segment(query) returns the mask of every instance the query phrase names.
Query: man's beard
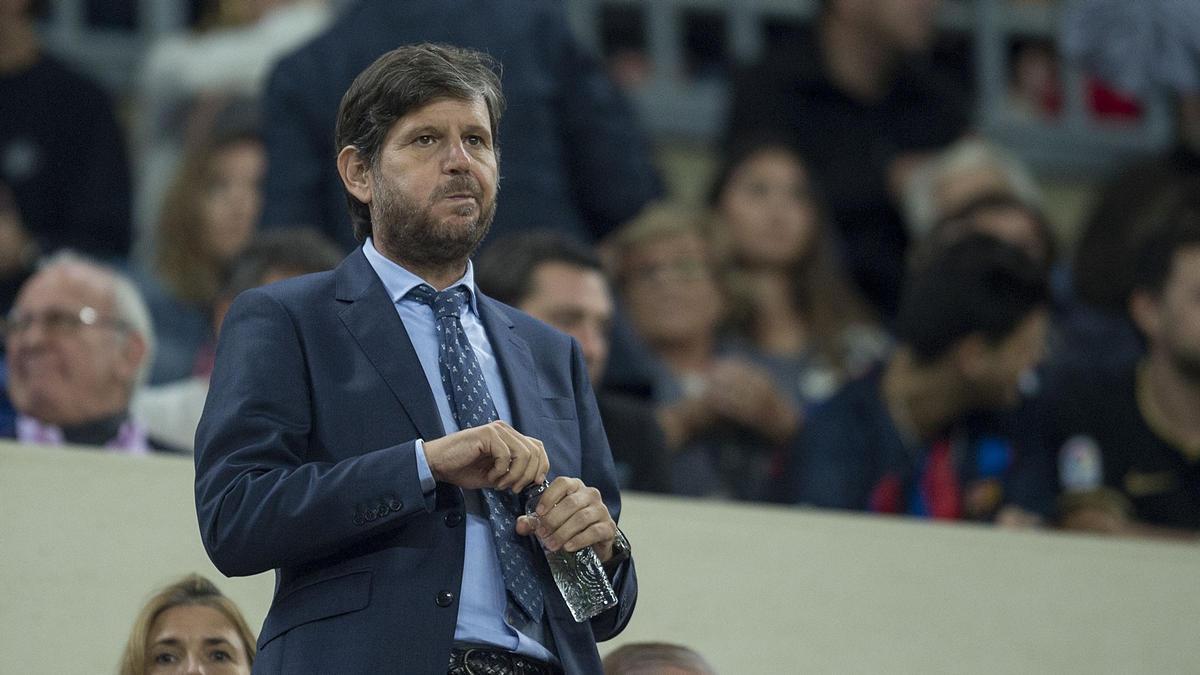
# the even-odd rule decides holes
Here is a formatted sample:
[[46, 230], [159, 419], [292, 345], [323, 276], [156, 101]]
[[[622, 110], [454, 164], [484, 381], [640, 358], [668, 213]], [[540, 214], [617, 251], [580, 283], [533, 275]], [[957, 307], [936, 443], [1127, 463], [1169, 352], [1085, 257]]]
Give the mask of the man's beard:
[[[388, 256], [420, 267], [441, 266], [464, 261], [472, 255], [486, 235], [494, 216], [496, 201], [485, 203], [479, 184], [471, 176], [456, 176], [433, 193], [423, 209], [415, 200], [388, 184], [380, 182], [373, 185], [373, 198], [370, 206], [372, 223], [378, 246], [384, 247]], [[477, 213], [475, 220], [460, 226], [447, 225], [438, 221], [432, 214], [433, 207], [448, 194], [468, 192], [475, 198], [475, 205], [462, 207], [461, 215], [468, 215], [472, 209]]]

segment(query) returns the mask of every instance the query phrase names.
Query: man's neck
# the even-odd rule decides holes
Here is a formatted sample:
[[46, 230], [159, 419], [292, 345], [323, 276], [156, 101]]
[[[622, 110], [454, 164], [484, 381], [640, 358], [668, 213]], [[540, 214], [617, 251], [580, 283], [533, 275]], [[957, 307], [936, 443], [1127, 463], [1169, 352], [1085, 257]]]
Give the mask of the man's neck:
[[374, 238], [372, 242], [378, 252], [386, 258], [399, 265], [420, 278], [438, 291], [444, 290], [463, 277], [466, 272], [468, 259], [463, 259], [443, 264], [434, 264], [409, 261], [395, 252], [384, 242]]
[[64, 440], [69, 444], [90, 445], [105, 445], [117, 437], [122, 426], [128, 418], [128, 414], [125, 410], [115, 414], [75, 424], [62, 426]]
[[1182, 443], [1190, 447], [1200, 445], [1200, 383], [1181, 372], [1171, 361], [1170, 357], [1161, 350], [1153, 350], [1144, 365], [1145, 384], [1144, 395], [1151, 410], [1143, 412], [1154, 417], [1158, 425], [1165, 426], [1174, 441]]
[[850, 23], [835, 16], [827, 16], [820, 21], [818, 32], [823, 62], [828, 78], [839, 89], [852, 98], [864, 102], [877, 101], [885, 96], [896, 68], [897, 54]]
[[0, 74], [9, 74], [25, 70], [37, 62], [39, 51], [39, 44], [36, 32], [30, 22], [23, 20], [8, 24], [0, 24]]
[[743, 271], [747, 286], [752, 290], [755, 299], [754, 326], [755, 339], [761, 349], [771, 354], [792, 355], [802, 352], [807, 344], [807, 326], [802, 315], [798, 310], [794, 286], [788, 273], [775, 268], [757, 268]]
[[904, 434], [920, 442], [929, 441], [957, 420], [965, 411], [961, 389], [955, 376], [944, 366], [936, 364], [930, 365], [917, 364], [910, 350], [899, 346], [884, 369], [881, 385], [882, 395], [887, 409], [898, 429]]

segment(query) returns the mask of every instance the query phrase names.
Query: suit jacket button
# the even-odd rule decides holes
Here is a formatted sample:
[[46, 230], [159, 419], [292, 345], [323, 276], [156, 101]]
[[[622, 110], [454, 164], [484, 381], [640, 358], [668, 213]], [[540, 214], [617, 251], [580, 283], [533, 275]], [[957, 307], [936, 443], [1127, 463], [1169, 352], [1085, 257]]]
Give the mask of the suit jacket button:
[[364, 525], [366, 521], [362, 514], [356, 514], [353, 520], [354, 524], [359, 526]]
[[460, 512], [452, 511], [445, 516], [444, 521], [447, 527], [455, 527], [462, 523], [463, 516]]
[[453, 592], [447, 591], [440, 591], [436, 597], [436, 602], [437, 606], [445, 608], [450, 606], [454, 601], [455, 597]]
[[389, 512], [389, 507], [384, 504], [380, 504], [375, 514], [380, 518], [387, 516]]
[[403, 506], [403, 502], [398, 499], [391, 499], [388, 505], [391, 511], [398, 511], [402, 510]]
[[370, 509], [366, 509], [363, 515], [367, 521], [372, 521], [376, 519], [376, 514], [374, 510]]

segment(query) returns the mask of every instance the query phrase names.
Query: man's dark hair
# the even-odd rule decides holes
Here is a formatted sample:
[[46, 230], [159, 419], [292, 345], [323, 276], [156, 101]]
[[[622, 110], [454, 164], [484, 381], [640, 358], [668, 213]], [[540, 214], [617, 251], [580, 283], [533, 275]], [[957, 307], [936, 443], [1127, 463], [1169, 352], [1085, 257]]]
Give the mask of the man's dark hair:
[[919, 268], [927, 264], [930, 259], [936, 256], [938, 251], [962, 237], [974, 231], [974, 220], [990, 211], [1023, 211], [1032, 219], [1047, 256], [1046, 263], [1048, 268], [1057, 259], [1057, 247], [1054, 235], [1041, 211], [1007, 191], [987, 191], [970, 200], [959, 209], [937, 221], [931, 228], [922, 241], [918, 242], [910, 256], [909, 265]]
[[1156, 296], [1160, 295], [1164, 289], [1173, 267], [1175, 254], [1185, 248], [1200, 247], [1200, 200], [1192, 199], [1176, 207], [1164, 223], [1150, 232], [1137, 253], [1133, 284], [1134, 289], [1148, 292]]
[[546, 263], [560, 263], [603, 273], [599, 259], [590, 246], [570, 236], [557, 231], [539, 229], [511, 234], [498, 239], [487, 246], [474, 262], [475, 282], [484, 293], [504, 303], [515, 306], [524, 301], [532, 291], [532, 278], [537, 266]]
[[1048, 303], [1048, 283], [1043, 269], [1018, 247], [984, 234], [972, 234], [940, 251], [923, 267], [911, 270], [904, 286], [895, 330], [898, 341], [911, 349], [919, 363], [929, 363], [937, 360], [968, 335], [980, 333], [992, 344], [1002, 342], [1037, 308]]
[[[388, 133], [397, 120], [417, 109], [438, 99], [473, 100], [481, 97], [488, 109], [494, 146], [498, 150], [498, 125], [505, 106], [499, 79], [499, 64], [489, 56], [477, 51], [446, 45], [424, 43], [400, 47], [381, 56], [356, 77], [341, 101], [335, 131], [335, 143], [338, 151], [347, 146], [355, 147], [365, 163], [373, 168], [377, 167], [381, 149]], [[347, 192], [347, 199], [356, 238], [361, 241], [371, 234], [370, 208]]]
[[271, 273], [283, 273], [297, 276], [330, 270], [341, 262], [343, 255], [339, 248], [323, 234], [311, 228], [287, 228], [259, 232], [246, 249], [236, 258], [222, 293], [226, 298], [232, 299], [242, 292], [262, 285]]

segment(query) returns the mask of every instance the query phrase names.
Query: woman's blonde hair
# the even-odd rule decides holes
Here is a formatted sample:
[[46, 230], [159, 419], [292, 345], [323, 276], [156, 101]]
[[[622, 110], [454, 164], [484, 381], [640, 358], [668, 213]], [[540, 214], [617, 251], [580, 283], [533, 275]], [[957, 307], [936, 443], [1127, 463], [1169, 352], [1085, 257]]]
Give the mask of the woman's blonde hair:
[[248, 662], [251, 667], [255, 658], [256, 639], [237, 606], [206, 578], [197, 574], [191, 574], [165, 587], [154, 595], [145, 605], [136, 618], [123, 654], [118, 675], [145, 675], [147, 668], [146, 658], [148, 649], [151, 629], [157, 619], [163, 612], [177, 607], [202, 606], [216, 610], [226, 617], [236, 630], [242, 641]]

